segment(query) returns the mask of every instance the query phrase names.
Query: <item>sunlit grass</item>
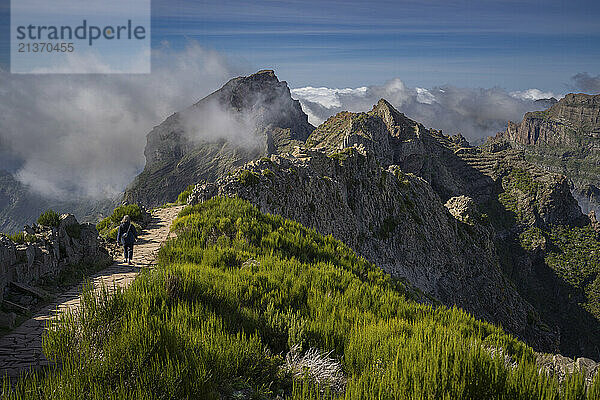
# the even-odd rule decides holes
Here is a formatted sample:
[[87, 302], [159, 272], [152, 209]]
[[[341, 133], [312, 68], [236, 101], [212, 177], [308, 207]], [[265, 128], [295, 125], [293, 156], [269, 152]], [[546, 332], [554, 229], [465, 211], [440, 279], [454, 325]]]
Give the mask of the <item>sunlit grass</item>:
[[[161, 249], [158, 269], [142, 273], [128, 290], [84, 296], [84, 313], [64, 316], [44, 339], [45, 353], [61, 367], [45, 375], [26, 379], [5, 397], [10, 399], [117, 398], [164, 399], [276, 398], [312, 399], [325, 398], [370, 399], [586, 399], [584, 381], [578, 374], [561, 385], [554, 379], [539, 374], [532, 349], [495, 326], [477, 320], [462, 310], [419, 304], [405, 296], [405, 286], [362, 259], [342, 243], [280, 217], [261, 214], [255, 207], [239, 199], [217, 198], [183, 210], [174, 225], [179, 236]], [[322, 351], [341, 362], [345, 379], [345, 392], [333, 392], [325, 385], [317, 386], [314, 380], [294, 378], [283, 369], [285, 354], [294, 346]], [[588, 390], [587, 399], [598, 399], [599, 383]]]

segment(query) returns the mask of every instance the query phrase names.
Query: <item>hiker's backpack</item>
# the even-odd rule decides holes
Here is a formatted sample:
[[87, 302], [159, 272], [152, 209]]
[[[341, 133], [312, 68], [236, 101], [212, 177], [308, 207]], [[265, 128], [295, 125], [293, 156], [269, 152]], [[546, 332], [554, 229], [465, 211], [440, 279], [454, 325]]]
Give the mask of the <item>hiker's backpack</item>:
[[125, 244], [129, 244], [133, 243], [133, 235], [130, 234], [132, 223], [129, 223], [129, 226], [127, 232], [125, 232], [122, 236], [122, 242]]

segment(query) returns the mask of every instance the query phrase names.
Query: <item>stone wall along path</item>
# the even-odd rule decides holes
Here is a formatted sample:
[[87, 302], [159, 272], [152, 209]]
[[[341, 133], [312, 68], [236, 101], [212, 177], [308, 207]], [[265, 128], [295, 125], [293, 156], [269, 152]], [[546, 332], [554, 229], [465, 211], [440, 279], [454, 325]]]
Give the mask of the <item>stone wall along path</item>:
[[16, 377], [30, 370], [38, 370], [50, 364], [43, 355], [42, 346], [42, 335], [48, 322], [56, 317], [61, 312], [67, 310], [76, 311], [80, 304], [80, 296], [84, 282], [91, 281], [95, 290], [100, 290], [102, 286], [126, 288], [131, 283], [143, 268], [153, 267], [158, 251], [162, 243], [170, 237], [170, 227], [183, 205], [154, 210], [149, 224], [139, 237], [134, 250], [134, 266], [129, 266], [123, 263], [123, 255], [119, 254], [115, 263], [111, 266], [89, 277], [76, 286], [61, 295], [30, 319], [26, 321], [10, 333], [0, 339], [0, 376]]

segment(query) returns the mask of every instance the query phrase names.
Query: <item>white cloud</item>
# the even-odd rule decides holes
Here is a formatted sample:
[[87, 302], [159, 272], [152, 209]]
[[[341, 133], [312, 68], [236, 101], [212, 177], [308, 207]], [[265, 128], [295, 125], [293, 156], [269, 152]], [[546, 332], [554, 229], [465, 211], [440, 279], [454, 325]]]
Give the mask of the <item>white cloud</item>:
[[542, 109], [544, 105], [535, 103], [536, 98], [557, 97], [554, 93], [533, 89], [510, 93], [500, 88], [479, 89], [459, 88], [450, 85], [426, 89], [418, 87], [409, 88], [401, 79], [397, 78], [387, 82], [381, 86], [371, 86], [352, 89], [318, 88], [298, 88], [292, 90], [293, 96], [301, 101], [304, 110], [309, 116], [311, 123], [318, 124], [340, 111], [344, 110], [356, 112], [369, 110], [380, 98], [384, 98], [409, 117], [429, 127], [443, 130], [445, 134], [461, 133], [473, 143], [479, 142], [505, 128], [508, 121], [520, 121], [525, 112]]
[[146, 75], [14, 75], [0, 71], [0, 93], [3, 99], [0, 105], [0, 154], [9, 153], [14, 159], [11, 164], [17, 177], [35, 190], [47, 195], [70, 198], [81, 196], [100, 197], [120, 193], [144, 165], [144, 150], [147, 133], [169, 115], [190, 105], [219, 87], [231, 77], [238, 75], [225, 59], [215, 52], [209, 51], [191, 43], [186, 49], [175, 52], [166, 47], [153, 52], [153, 73]]
[[367, 91], [367, 87], [361, 87], [353, 89], [349, 88], [341, 89], [332, 89], [324, 87], [316, 87], [308, 87], [293, 89], [291, 91], [293, 97], [299, 98], [320, 104], [321, 105], [326, 108], [340, 107], [342, 103], [342, 99], [346, 96], [357, 97], [364, 97]]
[[417, 101], [424, 104], [431, 104], [435, 102], [436, 100], [435, 95], [431, 94], [427, 89], [418, 87], [415, 89], [417, 93]]
[[510, 96], [523, 100], [533, 100], [533, 101], [541, 99], [548, 99], [553, 97], [557, 99], [561, 97], [551, 92], [544, 92], [538, 89], [529, 89], [521, 91], [516, 91], [510, 92]]

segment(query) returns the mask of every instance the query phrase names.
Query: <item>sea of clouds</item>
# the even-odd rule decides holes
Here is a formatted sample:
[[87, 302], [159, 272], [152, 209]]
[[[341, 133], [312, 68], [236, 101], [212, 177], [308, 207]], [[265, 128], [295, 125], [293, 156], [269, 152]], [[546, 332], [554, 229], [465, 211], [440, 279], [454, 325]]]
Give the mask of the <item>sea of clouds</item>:
[[524, 112], [545, 109], [548, 104], [536, 100], [562, 97], [557, 94], [536, 89], [509, 92], [501, 88], [477, 89], [456, 87], [449, 85], [431, 88], [409, 87], [400, 79], [393, 79], [380, 86], [336, 89], [324, 87], [307, 87], [292, 89], [292, 96], [300, 101], [304, 110], [309, 116], [309, 121], [314, 125], [318, 125], [332, 115], [344, 110], [353, 112], [368, 111], [381, 98], [385, 99], [409, 117], [429, 127], [442, 130], [447, 134], [461, 133], [473, 143], [477, 143], [505, 128], [508, 120], [517, 121], [522, 119]]

